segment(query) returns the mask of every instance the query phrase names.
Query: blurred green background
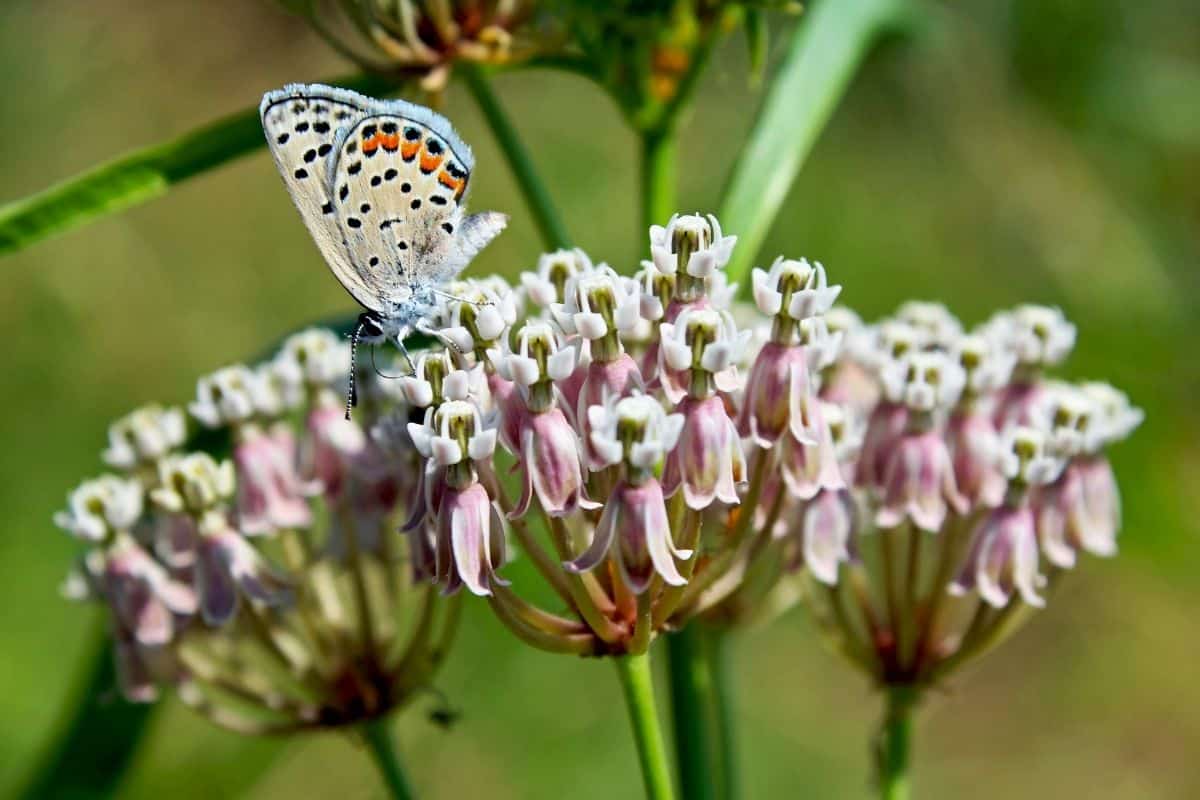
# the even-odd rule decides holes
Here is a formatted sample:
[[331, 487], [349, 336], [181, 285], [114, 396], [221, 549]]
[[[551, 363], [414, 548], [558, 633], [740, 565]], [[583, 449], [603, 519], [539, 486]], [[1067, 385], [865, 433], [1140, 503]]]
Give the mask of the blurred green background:
[[[1148, 411], [1146, 425], [1114, 454], [1127, 514], [1119, 559], [1087, 562], [1018, 638], [927, 703], [918, 719], [915, 780], [922, 797], [1194, 798], [1200, 796], [1199, 582], [1200, 454], [1196, 408], [1200, 383], [1200, 17], [1194, 1], [974, 0], [953, 5], [939, 25], [875, 49], [800, 176], [759, 260], [783, 253], [822, 260], [850, 305], [874, 318], [910, 297], [946, 300], [969, 324], [1020, 300], [1060, 304], [1080, 327], [1071, 375], [1110, 378]], [[49, 520], [77, 479], [97, 472], [106, 422], [148, 399], [183, 402], [199, 374], [255, 352], [302, 323], [352, 308], [321, 262], [264, 152], [177, 188], [168, 197], [44, 243], [1, 262], [0, 331], [4, 390], [0, 401], [0, 795], [15, 792], [34, 769], [69, 709], [100, 618], [57, 597], [56, 588], [76, 547]], [[264, 90], [348, 69], [300, 24], [266, 2], [9, 1], [0, 6], [0, 201], [22, 196], [125, 150], [172, 137], [218, 115], [253, 105]], [[468, 623], [439, 685], [464, 716], [450, 733], [411, 713], [399, 725], [404, 757], [424, 798], [636, 797], [640, 783], [612, 668], [521, 648], [478, 603], [469, 603]], [[879, 715], [878, 697], [820, 647], [804, 613], [798, 609], [738, 641], [740, 751], [748, 796], [867, 797], [868, 736]], [[644, 252], [646, 237], [637, 222], [635, 142], [604, 95], [575, 77], [540, 71], [500, 77], [497, 86], [543, 170], [575, 238], [595, 257], [628, 270]], [[350, 739], [331, 733], [287, 741], [245, 739], [217, 731], [168, 701], [121, 789], [125, 798], [379, 796], [376, 776]], [[722, 48], [683, 131], [681, 200], [689, 211], [714, 209], [728, 168], [760, 98], [747, 82], [745, 46], [736, 36]], [[454, 86], [444, 107], [479, 156], [472, 206], [512, 213], [513, 225], [471, 268], [509, 273], [531, 266], [541, 247], [508, 172], [469, 97]]]

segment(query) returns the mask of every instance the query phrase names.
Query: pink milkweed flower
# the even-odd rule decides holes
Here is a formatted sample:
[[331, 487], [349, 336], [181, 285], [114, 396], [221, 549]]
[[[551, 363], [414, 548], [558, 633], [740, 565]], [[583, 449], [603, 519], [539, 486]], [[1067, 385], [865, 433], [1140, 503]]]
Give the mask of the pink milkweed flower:
[[502, 523], [496, 509], [482, 484], [476, 482], [462, 489], [447, 488], [440, 504], [437, 520], [435, 581], [444, 586], [443, 594], [452, 594], [464, 585], [475, 595], [484, 596], [492, 594], [491, 584], [508, 585], [507, 581], [496, 574], [496, 569], [506, 561]]
[[568, 514], [579, 508], [597, 508], [598, 504], [591, 502], [585, 495], [582, 450], [578, 436], [565, 415], [557, 406], [555, 384], [573, 373], [576, 354], [575, 348], [558, 346], [555, 331], [546, 323], [530, 321], [516, 333], [517, 349], [513, 351], [505, 340], [501, 351], [492, 351], [491, 357], [499, 373], [511, 378], [517, 393], [513, 398], [511, 410], [503, 415], [502, 424], [508, 424], [510, 416], [517, 418], [514, 434], [501, 433], [501, 440], [517, 457], [523, 477], [523, 494], [509, 518], [517, 518], [526, 514], [535, 495], [546, 512], [557, 517]]
[[967, 501], [958, 491], [952, 461], [946, 444], [933, 426], [932, 414], [956, 403], [962, 388], [964, 377], [961, 367], [942, 352], [929, 351], [909, 354], [888, 367], [883, 377], [889, 396], [902, 402], [910, 411], [906, 430], [887, 449], [886, 467], [883, 476], [881, 505], [876, 515], [876, 524], [883, 528], [896, 527], [908, 518], [919, 528], [932, 532], [940, 530], [949, 507], [961, 514], [967, 510]]
[[993, 410], [993, 422], [999, 431], [1013, 424], [1029, 424], [1038, 404], [1042, 401], [1044, 386], [1039, 379], [1043, 371], [1062, 362], [1074, 348], [1076, 329], [1057, 308], [1034, 305], [1021, 305], [1011, 311], [998, 313], [984, 326], [983, 331], [997, 347], [1012, 354], [1015, 364], [1012, 381], [998, 392]]
[[141, 465], [153, 464], [182, 445], [186, 434], [186, 424], [183, 412], [177, 408], [148, 405], [132, 412], [113, 423], [108, 430], [108, 446], [102, 454], [103, 461], [112, 467], [124, 470], [131, 470]]
[[202, 616], [206, 623], [213, 626], [222, 626], [231, 621], [237, 612], [241, 596], [268, 606], [289, 605], [292, 600], [292, 591], [286, 580], [275, 572], [262, 555], [238, 532], [230, 524], [226, 514], [217, 509], [204, 514], [198, 521], [198, 538], [194, 579], [194, 587], [198, 597]]
[[428, 408], [424, 424], [409, 423], [410, 436], [419, 453], [427, 459], [425, 516], [435, 521], [435, 580], [443, 586], [446, 593], [457, 591], [464, 584], [475, 595], [490, 595], [492, 582], [507, 585], [494, 571], [504, 563], [502, 523], [484, 486], [478, 480], [478, 470], [489, 469], [487, 462], [493, 455], [497, 438], [496, 429], [485, 427], [477, 405], [466, 401], [446, 401], [435, 410]]
[[692, 552], [677, 550], [673, 542], [661, 486], [652, 472], [665, 453], [676, 447], [684, 421], [680, 414], [667, 415], [657, 400], [646, 395], [636, 394], [619, 400], [610, 397], [606, 405], [588, 408], [593, 445], [604, 466], [623, 465], [623, 474], [607, 500], [590, 545], [582, 555], [565, 565], [570, 571], [581, 572], [595, 569], [611, 552], [622, 579], [633, 593], [642, 594], [656, 573], [669, 585], [684, 585], [686, 581], [676, 567], [675, 558], [688, 559]]
[[837, 345], [824, 343], [829, 333], [818, 317], [797, 325], [802, 330], [803, 344], [786, 344], [772, 340], [762, 346], [747, 379], [738, 423], [739, 432], [763, 448], [772, 448], [785, 433], [800, 442], [815, 442], [815, 434], [808, 409], [816, 402], [816, 388], [813, 377], [814, 365]]
[[296, 447], [294, 439], [285, 428], [268, 435], [256, 426], [245, 426], [232, 453], [237, 476], [237, 491], [236, 514], [240, 529], [248, 535], [258, 535], [280, 530], [308, 527], [312, 522], [312, 512], [305, 498], [305, 486], [298, 474], [296, 462]]
[[661, 387], [670, 402], [677, 403], [686, 395], [705, 396], [715, 391], [730, 393], [741, 388], [736, 365], [749, 342], [751, 332], [747, 330], [739, 333], [730, 313], [707, 308], [692, 307], [681, 312], [675, 320], [660, 325], [659, 373]]
[[160, 509], [171, 514], [187, 514], [196, 520], [194, 587], [203, 617], [209, 625], [222, 625], [230, 621], [237, 612], [239, 591], [252, 599], [268, 605], [282, 605], [291, 602], [291, 590], [258, 552], [230, 523], [225, 505], [234, 495], [236, 482], [232, 461], [218, 463], [205, 452], [185, 456], [169, 458], [160, 463], [160, 485], [151, 492], [151, 498]]
[[799, 499], [808, 500], [825, 490], [834, 491], [843, 490], [846, 486], [830, 426], [826, 421], [826, 413], [838, 414], [840, 409], [812, 398], [804, 403], [803, 409], [809, 418], [806, 428], [813, 436], [805, 441], [789, 436], [783, 438], [780, 453], [780, 465], [783, 478], [789, 492]]
[[735, 424], [728, 414], [723, 398], [715, 395], [704, 398], [685, 397], [675, 410], [684, 419], [677, 445], [667, 455], [663, 476], [663, 489], [668, 497], [682, 489], [687, 507], [698, 510], [706, 508], [716, 500], [732, 505], [739, 504], [736, 486], [746, 481], [746, 462]]
[[104, 548], [102, 572], [100, 576], [101, 592], [121, 625], [142, 646], [162, 646], [172, 641], [177, 627], [177, 617], [185, 618], [195, 613], [197, 606], [196, 596], [189, 587], [172, 579], [164, 568], [126, 533], [118, 533], [110, 545]]
[[1035, 512], [1029, 503], [1030, 489], [1052, 481], [1062, 464], [1046, 452], [1046, 437], [1042, 430], [1018, 426], [1007, 431], [997, 453], [997, 460], [1003, 475], [1011, 483], [1002, 504], [989, 512], [973, 531], [969, 553], [957, 579], [948, 589], [959, 596], [975, 589], [986, 603], [999, 608], [1007, 605], [1015, 588], [1027, 605], [1044, 607], [1044, 601], [1037, 591], [1045, 581], [1038, 571], [1038, 536]]
[[996, 452], [1001, 440], [993, 426], [989, 415], [975, 408], [961, 408], [954, 411], [947, 422], [946, 439], [951, 455], [957, 487], [970, 505], [992, 507], [998, 506], [1003, 499], [1008, 484], [997, 463]]
[[854, 502], [848, 489], [842, 488], [821, 488], [816, 495], [803, 504], [797, 531], [801, 538], [800, 547], [793, 562], [789, 565], [792, 570], [804, 565], [816, 579], [828, 585], [837, 585], [839, 565], [849, 561], [854, 557], [852, 547], [856, 526]]
[[960, 575], [950, 587], [951, 593], [961, 595], [976, 589], [983, 601], [997, 608], [1001, 608], [1007, 605], [1015, 588], [1026, 604], [1039, 608], [1046, 604], [1037, 589], [1045, 581], [1038, 571], [1038, 547], [1033, 512], [1026, 504], [1015, 507], [1005, 505], [991, 510], [972, 533], [972, 546]]

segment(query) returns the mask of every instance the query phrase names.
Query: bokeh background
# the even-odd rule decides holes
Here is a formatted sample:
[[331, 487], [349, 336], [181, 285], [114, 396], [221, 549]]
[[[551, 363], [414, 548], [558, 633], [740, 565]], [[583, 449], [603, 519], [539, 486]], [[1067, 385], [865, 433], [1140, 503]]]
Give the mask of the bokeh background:
[[[911, 297], [945, 300], [969, 323], [1021, 300], [1060, 304], [1080, 327], [1070, 375], [1111, 378], [1148, 411], [1146, 425], [1114, 454], [1127, 512], [1119, 559], [1086, 562], [1018, 638], [927, 703], [918, 719], [915, 778], [922, 797], [1194, 798], [1200, 796], [1199, 582], [1200, 434], [1200, 14], [1191, 0], [969, 0], [945, 9], [944, 24], [876, 48], [804, 168], [759, 260], [781, 253], [823, 260], [847, 301], [870, 319]], [[76, 548], [49, 520], [79, 477], [97, 473], [106, 422], [146, 400], [184, 401], [199, 374], [256, 352], [304, 322], [351, 310], [351, 302], [328, 275], [263, 152], [177, 188], [168, 197], [43, 243], [0, 263], [0, 509], [0, 796], [15, 792], [36, 766], [69, 710], [99, 626], [95, 613], [60, 600], [56, 588]], [[166, 139], [218, 115], [253, 105], [264, 90], [346, 69], [306, 28], [267, 2], [7, 0], [0, 10], [0, 201], [23, 196], [124, 150]], [[537, 653], [519, 646], [474, 602], [456, 653], [438, 683], [464, 716], [450, 733], [412, 712], [399, 725], [404, 757], [424, 797], [572, 798], [635, 797], [640, 788], [616, 682], [609, 666]], [[737, 641], [739, 744], [747, 796], [867, 797], [868, 735], [879, 714], [878, 697], [820, 646], [799, 608]], [[496, 84], [546, 176], [574, 236], [593, 256], [628, 270], [643, 253], [647, 237], [637, 224], [635, 143], [606, 97], [575, 77], [540, 71], [500, 77]], [[331, 733], [287, 741], [245, 739], [217, 731], [168, 701], [120, 790], [125, 798], [378, 796], [377, 776], [351, 740]], [[689, 211], [714, 209], [730, 162], [760, 98], [747, 81], [744, 42], [734, 36], [720, 51], [683, 133], [681, 200]], [[510, 212], [514, 224], [471, 268], [509, 274], [532, 265], [540, 243], [489, 133], [466, 93], [454, 86], [444, 107], [479, 155], [473, 206]]]

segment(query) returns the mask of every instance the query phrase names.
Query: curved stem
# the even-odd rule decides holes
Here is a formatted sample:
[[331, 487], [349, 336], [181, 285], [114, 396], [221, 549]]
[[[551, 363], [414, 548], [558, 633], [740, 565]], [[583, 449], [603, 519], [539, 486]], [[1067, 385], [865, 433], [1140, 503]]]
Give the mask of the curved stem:
[[532, 160], [529, 152], [492, 89], [482, 68], [474, 64], [463, 62], [457, 66], [457, 71], [465, 77], [466, 84], [485, 117], [499, 145], [505, 156], [547, 248], [559, 249], [571, 246], [571, 239]]
[[378, 717], [362, 723], [359, 727], [359, 732], [389, 791], [389, 796], [398, 800], [410, 800], [414, 797], [397, 755], [387, 717]]
[[910, 796], [909, 771], [912, 710], [916, 698], [914, 690], [908, 687], [896, 686], [888, 689], [886, 714], [880, 728], [879, 757], [879, 787], [881, 800], [907, 800]]
[[675, 751], [682, 795], [690, 800], [715, 800], [717, 783], [714, 773], [716, 747], [714, 741], [711, 699], [714, 695], [710, 661], [704, 657], [704, 635], [699, 622], [694, 621], [667, 637], [668, 672]]
[[645, 654], [618, 656], [612, 659], [618, 673], [630, 718], [642, 773], [647, 800], [673, 800], [674, 794], [665, 747], [656, 709], [649, 655]]

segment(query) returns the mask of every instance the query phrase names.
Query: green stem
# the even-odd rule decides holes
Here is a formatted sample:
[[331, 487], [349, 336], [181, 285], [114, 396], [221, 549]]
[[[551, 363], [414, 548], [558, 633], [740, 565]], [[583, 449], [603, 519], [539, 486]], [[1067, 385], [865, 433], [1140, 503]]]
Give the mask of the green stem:
[[634, 734], [647, 800], [673, 800], [674, 794], [670, 774], [670, 770], [656, 708], [649, 654], [619, 656], [612, 659], [619, 677]]
[[719, 783], [719, 796], [724, 800], [735, 800], [740, 795], [736, 736], [734, 714], [734, 678], [731, 670], [730, 631], [723, 629], [713, 629], [708, 639], [707, 653], [712, 677], [712, 699], [715, 719], [716, 747]]
[[478, 65], [462, 62], [455, 69], [463, 75], [471, 93], [491, 127], [492, 132], [505, 156], [547, 248], [559, 249], [571, 247], [571, 239], [535, 166], [529, 152], [489, 84], [486, 74]]
[[387, 717], [377, 717], [361, 724], [359, 728], [360, 734], [372, 757], [389, 792], [389, 796], [398, 800], [411, 800], [414, 796], [397, 755]]
[[642, 217], [642, 231], [648, 230], [652, 224], [665, 225], [672, 214], [676, 212], [676, 175], [677, 143], [672, 131], [651, 131], [643, 134], [641, 143]]
[[675, 750], [682, 795], [690, 800], [714, 800], [717, 796], [717, 781], [714, 772], [717, 749], [714, 739], [713, 715], [714, 681], [711, 662], [704, 655], [704, 635], [699, 622], [694, 621], [667, 637], [668, 671]]
[[909, 770], [912, 722], [912, 711], [916, 698], [915, 691], [909, 687], [895, 686], [888, 689], [886, 714], [881, 726], [879, 748], [879, 787], [881, 800], [907, 800], [910, 796]]

